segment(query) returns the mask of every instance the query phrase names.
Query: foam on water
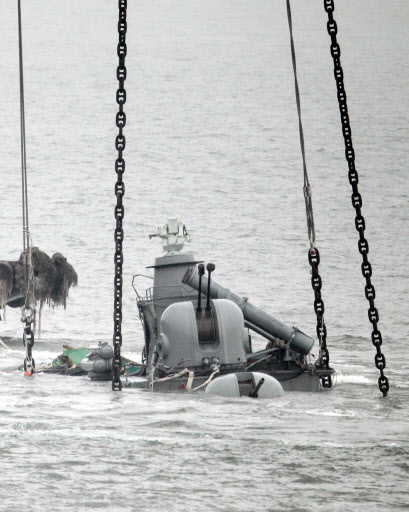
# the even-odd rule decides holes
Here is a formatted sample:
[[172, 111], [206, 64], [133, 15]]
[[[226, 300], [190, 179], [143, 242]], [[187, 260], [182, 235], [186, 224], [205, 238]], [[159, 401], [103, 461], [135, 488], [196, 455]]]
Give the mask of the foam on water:
[[336, 377], [336, 381], [337, 385], [344, 384], [350, 384], [369, 385], [373, 386], [375, 384], [375, 380], [373, 379], [369, 379], [362, 375], [345, 375], [341, 374], [338, 372]]

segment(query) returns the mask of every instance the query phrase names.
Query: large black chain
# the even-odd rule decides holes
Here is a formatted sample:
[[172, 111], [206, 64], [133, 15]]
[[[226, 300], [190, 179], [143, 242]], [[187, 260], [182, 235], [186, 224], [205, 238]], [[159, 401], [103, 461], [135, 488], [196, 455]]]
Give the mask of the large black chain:
[[124, 233], [122, 224], [124, 216], [124, 207], [122, 202], [125, 191], [125, 185], [122, 178], [125, 171], [125, 161], [123, 157], [126, 141], [123, 131], [126, 123], [126, 116], [123, 108], [126, 101], [126, 91], [124, 87], [127, 71], [125, 65], [125, 59], [127, 51], [126, 41], [127, 23], [126, 19], [127, 11], [127, 0], [119, 0], [118, 4], [119, 10], [119, 19], [118, 24], [119, 42], [117, 46], [117, 53], [119, 60], [119, 64], [117, 68], [117, 77], [119, 85], [116, 95], [116, 99], [119, 109], [116, 115], [116, 125], [119, 131], [115, 141], [115, 147], [118, 152], [118, 156], [115, 163], [115, 170], [117, 174], [117, 181], [115, 187], [115, 193], [117, 200], [115, 210], [116, 228], [114, 233], [115, 245], [116, 249], [114, 258], [115, 266], [114, 295], [114, 333], [113, 340], [114, 350], [112, 390], [121, 391], [122, 387], [120, 376], [122, 364], [120, 351], [122, 343], [121, 325], [122, 323], [122, 272], [123, 258], [122, 245], [124, 237]]
[[24, 306], [22, 317], [21, 319], [24, 325], [23, 336], [23, 344], [26, 350], [26, 356], [24, 360], [24, 375], [33, 375], [35, 371], [35, 362], [32, 356], [32, 348], [34, 344], [34, 333], [32, 327], [34, 320], [35, 311], [32, 307], [26, 308]]
[[[308, 259], [312, 269], [311, 284], [315, 294], [314, 307], [317, 319], [317, 327], [316, 331], [320, 346], [320, 350], [319, 365], [329, 369], [329, 352], [326, 345], [327, 329], [324, 320], [324, 310], [325, 312], [324, 302], [321, 295], [322, 281], [319, 272], [320, 255], [318, 249], [315, 247], [311, 247], [308, 253]], [[332, 380], [330, 375], [321, 377], [322, 386], [325, 388], [332, 388]]]
[[[321, 295], [322, 281], [319, 272], [320, 255], [318, 250], [315, 246], [315, 230], [313, 213], [311, 189], [309, 181], [306, 162], [304, 138], [301, 111], [301, 104], [298, 84], [295, 48], [293, 36], [291, 7], [290, 0], [287, 0], [287, 13], [290, 35], [291, 52], [294, 76], [295, 90], [299, 127], [300, 144], [303, 163], [304, 185], [304, 196], [305, 200], [308, 234], [310, 244], [310, 248], [308, 252], [308, 259], [312, 269], [312, 285], [315, 295], [314, 308], [317, 318], [317, 333], [320, 349], [318, 365], [329, 370], [329, 353], [326, 344], [327, 331], [324, 321], [324, 303]], [[322, 386], [325, 388], [331, 388], [332, 384], [331, 375], [321, 377]]]
[[378, 381], [380, 391], [386, 396], [389, 389], [389, 383], [387, 378], [384, 374], [384, 369], [386, 365], [385, 357], [381, 351], [382, 339], [381, 333], [378, 329], [379, 315], [374, 303], [375, 295], [375, 288], [371, 282], [372, 268], [368, 258], [369, 246], [364, 234], [365, 230], [365, 221], [361, 211], [362, 205], [362, 198], [358, 190], [358, 175], [355, 165], [355, 155], [352, 142], [352, 136], [347, 105], [347, 97], [344, 86], [343, 73], [340, 58], [341, 52], [340, 47], [337, 41], [337, 25], [333, 17], [334, 5], [334, 0], [324, 0], [324, 8], [328, 15], [327, 29], [331, 39], [330, 49], [334, 64], [334, 75], [336, 83], [339, 106], [342, 128], [345, 144], [345, 154], [349, 169], [348, 175], [350, 183], [352, 187], [352, 204], [356, 211], [355, 224], [356, 228], [359, 233], [358, 249], [363, 258], [363, 262], [361, 268], [363, 276], [366, 280], [365, 295], [370, 305], [368, 312], [369, 321], [373, 324], [372, 340], [373, 344], [376, 348], [375, 363], [381, 374]]

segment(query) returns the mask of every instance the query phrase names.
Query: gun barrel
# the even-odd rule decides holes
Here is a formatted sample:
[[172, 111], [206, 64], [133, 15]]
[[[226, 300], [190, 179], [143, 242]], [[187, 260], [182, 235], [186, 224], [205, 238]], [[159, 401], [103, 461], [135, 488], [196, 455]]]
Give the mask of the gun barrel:
[[[300, 331], [296, 328], [290, 327], [266, 313], [252, 304], [246, 299], [230, 291], [212, 280], [210, 287], [210, 297], [214, 299], [221, 298], [230, 300], [235, 303], [241, 308], [245, 320], [250, 324], [254, 324], [259, 330], [263, 331], [272, 336], [280, 339], [288, 343], [290, 348], [301, 354], [306, 355], [309, 353], [314, 343], [314, 340]], [[199, 288], [199, 275], [196, 268], [192, 267], [186, 272], [182, 282], [196, 290]], [[202, 293], [207, 295], [207, 282], [202, 281]]]

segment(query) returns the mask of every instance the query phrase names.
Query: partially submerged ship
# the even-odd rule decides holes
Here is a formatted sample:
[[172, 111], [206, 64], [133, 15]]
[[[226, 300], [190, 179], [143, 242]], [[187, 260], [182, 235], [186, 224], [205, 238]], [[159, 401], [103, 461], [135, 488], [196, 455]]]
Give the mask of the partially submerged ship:
[[[310, 353], [315, 341], [295, 327], [289, 327], [236, 294], [214, 282], [211, 277], [216, 265], [210, 263], [206, 264], [207, 275], [202, 261], [198, 260], [193, 252], [184, 252], [184, 243], [191, 240], [183, 223], [176, 219], [169, 219], [166, 225], [159, 227], [157, 233], [149, 237], [160, 237], [165, 254], [156, 258], [153, 267], [153, 286], [140, 294], [134, 286], [145, 342], [142, 356], [143, 368], [135, 374], [127, 376], [124, 385], [129, 387], [154, 389], [160, 391], [192, 391], [203, 388], [209, 393], [232, 396], [257, 394], [261, 396], [276, 396], [285, 391], [318, 391], [322, 388], [321, 379], [334, 375], [334, 370], [321, 365], [319, 358], [315, 364], [310, 362]], [[93, 363], [91, 378], [100, 378], [112, 371], [112, 362], [106, 359], [104, 364], [97, 358]], [[266, 348], [253, 352], [250, 332], [254, 332], [266, 340]], [[89, 360], [83, 362], [90, 369]]]
[[[276, 396], [283, 390], [318, 391], [322, 388], [331, 388], [334, 371], [329, 365], [329, 354], [326, 345], [327, 330], [324, 321], [324, 304], [321, 294], [322, 283], [318, 268], [320, 257], [316, 246], [311, 194], [306, 163], [290, 4], [287, 0], [287, 7], [304, 179], [304, 193], [309, 241], [308, 260], [311, 266], [311, 282], [315, 297], [314, 308], [317, 318], [317, 335], [319, 339], [319, 356], [315, 363], [311, 363], [310, 355], [314, 340], [295, 327], [289, 327], [253, 305], [246, 299], [211, 281], [214, 264], [207, 263], [207, 280], [203, 263], [195, 260], [194, 253], [183, 253], [184, 243], [188, 238], [185, 226], [176, 219], [171, 219], [153, 235], [161, 237], [166, 254], [155, 259], [153, 285], [141, 296], [137, 291], [137, 301], [145, 337], [144, 362], [126, 381], [126, 386], [167, 390], [217, 390], [218, 394], [258, 396], [260, 389], [270, 388], [270, 396]], [[77, 274], [60, 253], [55, 254], [52, 259], [32, 246], [28, 218], [21, 24], [21, 10], [18, 2], [19, 38], [21, 137], [24, 249], [19, 262], [0, 262], [0, 307], [22, 307], [23, 343], [27, 351], [24, 363], [25, 376], [33, 375], [35, 366], [31, 351], [34, 342], [35, 304], [40, 301], [40, 315], [43, 302], [66, 305], [69, 288], [77, 284]], [[89, 352], [81, 366], [94, 380], [112, 378], [112, 389], [119, 392], [122, 388], [120, 376], [125, 371], [121, 361], [122, 288], [124, 195], [125, 161], [123, 157], [126, 141], [123, 131], [126, 124], [124, 105], [126, 101], [125, 81], [126, 77], [125, 57], [127, 53], [126, 38], [126, 1], [119, 1], [117, 54], [119, 58], [116, 125], [119, 130], [114, 142], [118, 154], [115, 164], [116, 180], [115, 231], [114, 327], [113, 348], [104, 343]], [[359, 234], [358, 248], [363, 260], [361, 270], [366, 282], [365, 295], [369, 303], [368, 317], [372, 327], [372, 343], [376, 348], [375, 365], [381, 373], [377, 384], [386, 397], [390, 385], [384, 373], [386, 362], [381, 350], [382, 336], [378, 328], [379, 315], [375, 305], [375, 289], [371, 281], [372, 268], [368, 258], [369, 246], [365, 236], [365, 221], [361, 211], [362, 198], [358, 190], [358, 180], [341, 65], [336, 23], [333, 17], [334, 3], [329, 0], [323, 3], [328, 16], [327, 30], [331, 38], [331, 47], [349, 178], [352, 189], [352, 204], [356, 211], [355, 226]], [[260, 351], [253, 351], [250, 330], [267, 340], [266, 348]], [[56, 366], [74, 365], [69, 355], [64, 353]]]

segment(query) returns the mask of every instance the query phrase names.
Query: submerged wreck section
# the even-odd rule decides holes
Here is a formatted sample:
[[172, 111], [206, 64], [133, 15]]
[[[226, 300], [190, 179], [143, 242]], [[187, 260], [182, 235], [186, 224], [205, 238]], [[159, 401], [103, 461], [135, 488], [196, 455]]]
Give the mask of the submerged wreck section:
[[[39, 302], [41, 307], [44, 303], [48, 303], [53, 306], [63, 306], [65, 309], [70, 288], [78, 285], [78, 276], [73, 267], [61, 253], [54, 253], [51, 258], [44, 252], [34, 246], [31, 250], [32, 269], [33, 267], [34, 294], [35, 300]], [[26, 293], [26, 281], [24, 260], [26, 255], [22, 253], [18, 261], [0, 261], [0, 308], [4, 309], [7, 305], [13, 308], [22, 307], [24, 304]]]
[[[182, 252], [185, 241], [190, 241], [185, 226], [177, 219], [169, 219], [166, 225], [160, 227], [154, 236], [161, 238], [165, 255], [156, 258], [153, 267], [153, 286], [140, 295], [134, 286], [137, 296], [137, 304], [145, 337], [145, 344], [142, 359], [145, 366], [143, 374], [128, 377], [125, 386], [130, 387], [155, 389], [159, 391], [193, 391], [211, 386], [214, 393], [224, 396], [256, 396], [262, 385], [261, 396], [268, 391], [269, 397], [281, 396], [282, 391], [319, 391], [324, 388], [323, 381], [334, 375], [334, 369], [323, 366], [319, 357], [313, 364], [311, 350], [315, 341], [295, 327], [288, 326], [211, 279], [211, 274], [215, 269], [215, 265], [209, 262], [206, 266], [191, 252]], [[250, 329], [266, 340], [266, 346], [263, 350], [253, 351]]]

